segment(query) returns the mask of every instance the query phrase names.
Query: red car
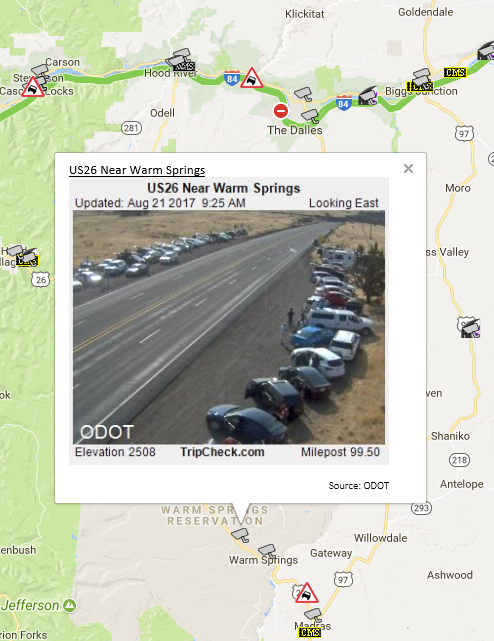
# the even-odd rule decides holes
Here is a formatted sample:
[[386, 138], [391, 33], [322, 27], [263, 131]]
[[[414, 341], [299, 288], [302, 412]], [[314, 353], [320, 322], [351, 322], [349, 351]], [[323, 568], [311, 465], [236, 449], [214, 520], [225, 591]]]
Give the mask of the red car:
[[331, 308], [335, 308], [348, 309], [357, 313], [357, 314], [361, 314], [363, 310], [363, 302], [357, 299], [347, 296], [342, 293], [335, 291], [326, 291], [320, 295], [326, 300], [328, 304]]

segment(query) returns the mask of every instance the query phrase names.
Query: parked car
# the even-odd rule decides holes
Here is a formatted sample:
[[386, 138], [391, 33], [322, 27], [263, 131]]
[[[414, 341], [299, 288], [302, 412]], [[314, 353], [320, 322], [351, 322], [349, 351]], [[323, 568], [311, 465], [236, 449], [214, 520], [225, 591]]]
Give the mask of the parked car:
[[269, 378], [258, 378], [250, 381], [245, 391], [245, 398], [252, 398], [260, 408], [274, 415], [284, 422], [285, 421], [303, 414], [303, 399], [301, 395], [290, 383], [285, 380]]
[[76, 292], [82, 291], [84, 287], [83, 286], [82, 282], [76, 279], [73, 279], [73, 290], [74, 294]]
[[97, 265], [95, 262], [88, 259], [82, 261], [79, 266], [79, 269], [93, 271], [96, 269]]
[[340, 356], [325, 348], [298, 348], [291, 353], [291, 361], [294, 366], [309, 366], [317, 369], [329, 380], [340, 378], [344, 376], [346, 372], [345, 364]]
[[310, 309], [307, 314], [307, 322], [312, 325], [334, 330], [344, 329], [360, 333], [363, 336], [369, 335], [372, 330], [373, 324], [372, 320], [357, 315], [356, 313], [349, 310], [339, 310], [331, 308], [326, 308], [322, 309]]
[[158, 256], [154, 253], [147, 253], [142, 256], [142, 257], [145, 262], [149, 264], [154, 264], [158, 262], [159, 258], [159, 253]]
[[330, 383], [318, 369], [310, 366], [302, 366], [300, 367], [280, 367], [278, 374], [279, 378], [286, 380], [300, 392], [301, 392], [307, 397], [315, 400], [329, 396], [332, 387]]
[[355, 287], [341, 280], [337, 277], [329, 276], [322, 276], [317, 279], [316, 284], [319, 286], [334, 286], [338, 287], [344, 291], [348, 291], [352, 296], [355, 291]]
[[104, 272], [105, 268], [109, 265], [110, 265], [112, 259], [108, 258], [100, 261], [96, 268], [97, 271]]
[[162, 256], [161, 256], [159, 260], [160, 264], [166, 265], [169, 264], [174, 264], [178, 262], [178, 256], [177, 252], [167, 252]]
[[120, 273], [119, 272], [118, 268], [114, 265], [110, 264], [108, 264], [102, 269], [103, 274], [106, 274], [112, 277], [116, 276]]
[[283, 442], [286, 438], [287, 428], [283, 423], [270, 414], [258, 408], [247, 408], [243, 409], [235, 405], [224, 404], [210, 408], [206, 416], [207, 428], [215, 443], [224, 443], [226, 439], [232, 439], [238, 442], [247, 444], [254, 443], [274, 444]]
[[89, 271], [82, 271], [78, 273], [77, 278], [79, 280], [86, 286], [91, 287], [96, 287], [101, 285], [102, 280], [102, 276], [101, 274]]
[[146, 263], [135, 263], [130, 266], [125, 272], [126, 277], [132, 278], [133, 277], [138, 277], [146, 274], [147, 270]]
[[339, 270], [334, 270], [330, 267], [321, 266], [317, 266], [312, 273], [311, 281], [316, 282], [319, 278], [328, 277], [334, 277], [340, 279], [343, 283], [346, 279], [346, 276]]
[[348, 310], [355, 312], [356, 314], [361, 315], [363, 310], [364, 304], [362, 300], [354, 298], [350, 298], [347, 302], [345, 308]]
[[355, 312], [360, 315], [363, 310], [364, 302], [358, 299], [352, 298], [340, 292], [334, 291], [325, 291], [324, 295], [323, 297], [328, 304], [332, 308], [336, 308], [347, 309]]
[[358, 333], [344, 330], [339, 330], [331, 342], [330, 347], [331, 351], [340, 355], [344, 361], [353, 361], [357, 354], [360, 347], [361, 339]]
[[325, 329], [310, 325], [307, 325], [291, 335], [291, 343], [296, 347], [315, 347], [328, 346], [331, 340], [334, 336], [336, 332], [332, 330]]
[[353, 295], [348, 291], [339, 286], [331, 284], [324, 284], [316, 287], [315, 292], [316, 295], [323, 296], [330, 292], [338, 293], [343, 296], [351, 297]]
[[167, 243], [165, 244], [161, 244], [161, 246], [165, 251], [170, 252], [168, 251], [173, 251], [177, 253], [181, 253], [185, 251], [184, 248], [178, 245], [174, 244]]

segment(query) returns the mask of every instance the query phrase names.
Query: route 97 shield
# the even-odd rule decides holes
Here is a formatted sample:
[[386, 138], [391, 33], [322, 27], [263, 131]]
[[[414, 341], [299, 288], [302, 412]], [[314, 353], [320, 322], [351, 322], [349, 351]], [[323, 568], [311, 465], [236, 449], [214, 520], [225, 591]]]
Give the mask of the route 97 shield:
[[353, 573], [344, 571], [342, 572], [335, 572], [334, 577], [334, 582], [335, 586], [341, 588], [350, 587], [353, 583]]

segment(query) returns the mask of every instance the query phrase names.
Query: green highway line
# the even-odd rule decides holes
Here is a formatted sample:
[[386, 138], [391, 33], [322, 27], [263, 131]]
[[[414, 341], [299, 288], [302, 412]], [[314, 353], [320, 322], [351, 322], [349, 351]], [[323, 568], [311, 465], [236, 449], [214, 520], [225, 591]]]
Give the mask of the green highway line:
[[[79, 84], [107, 85], [144, 76], [145, 71], [163, 71], [170, 70], [169, 65], [160, 65], [146, 69], [139, 69], [115, 74], [111, 76], [100, 78], [88, 76], [77, 76], [61, 73], [64, 77], [64, 82]], [[380, 96], [377, 101], [387, 112], [392, 113], [400, 110], [420, 94], [415, 93], [398, 100], [395, 104], [391, 104]], [[0, 112], [0, 123], [33, 103], [37, 98], [26, 98], [18, 103]], [[203, 86], [220, 86], [224, 81], [224, 75], [220, 73], [218, 77], [213, 78], [198, 76], [189, 79]], [[274, 87], [254, 88], [256, 92], [272, 96], [286, 104], [287, 100], [285, 93], [281, 90]], [[318, 120], [320, 121], [331, 111], [336, 108], [336, 99], [319, 109]], [[468, 69], [467, 78], [476, 73], [490, 61], [477, 61]], [[434, 82], [435, 89], [465, 78], [443, 78]], [[299, 123], [287, 118], [282, 121], [285, 126], [295, 126], [300, 127], [307, 123]], [[352, 107], [362, 107], [357, 100], [352, 100]], [[57, 83], [47, 83], [47, 89], [54, 87]], [[245, 79], [245, 74], [240, 74], [241, 79]]]

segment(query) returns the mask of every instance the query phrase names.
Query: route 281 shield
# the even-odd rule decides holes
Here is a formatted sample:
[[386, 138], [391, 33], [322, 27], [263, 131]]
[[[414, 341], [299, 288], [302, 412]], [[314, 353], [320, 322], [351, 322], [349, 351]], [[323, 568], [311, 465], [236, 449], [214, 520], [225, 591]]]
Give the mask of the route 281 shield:
[[336, 101], [337, 108], [343, 111], [347, 111], [352, 105], [352, 99], [351, 95], [343, 95], [341, 96], [337, 96]]
[[224, 74], [224, 82], [230, 86], [234, 86], [239, 82], [240, 78], [240, 72], [238, 71], [225, 71]]

